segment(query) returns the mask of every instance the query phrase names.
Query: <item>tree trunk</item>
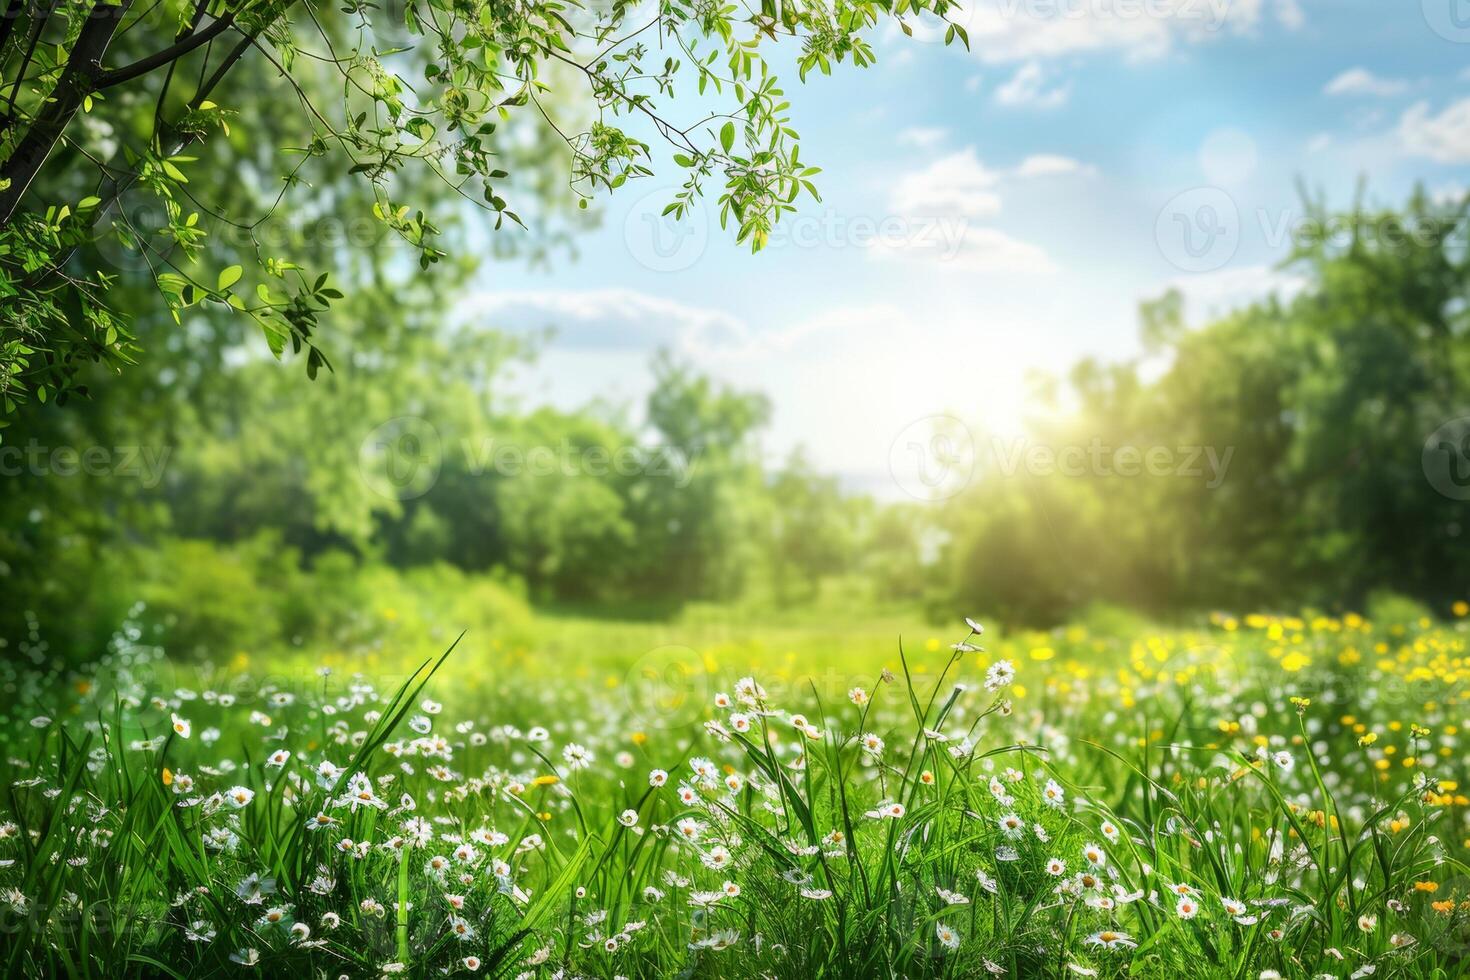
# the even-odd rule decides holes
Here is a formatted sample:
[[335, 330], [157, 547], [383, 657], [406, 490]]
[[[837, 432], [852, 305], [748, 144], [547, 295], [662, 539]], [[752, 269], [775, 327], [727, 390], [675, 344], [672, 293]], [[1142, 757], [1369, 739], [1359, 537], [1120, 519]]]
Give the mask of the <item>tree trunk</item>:
[[66, 69], [9, 159], [0, 168], [0, 179], [11, 181], [0, 193], [0, 226], [7, 224], [15, 213], [22, 198], [87, 95], [91, 93], [102, 70], [101, 61], [132, 0], [122, 0], [114, 6], [99, 0], [92, 10], [70, 52]]

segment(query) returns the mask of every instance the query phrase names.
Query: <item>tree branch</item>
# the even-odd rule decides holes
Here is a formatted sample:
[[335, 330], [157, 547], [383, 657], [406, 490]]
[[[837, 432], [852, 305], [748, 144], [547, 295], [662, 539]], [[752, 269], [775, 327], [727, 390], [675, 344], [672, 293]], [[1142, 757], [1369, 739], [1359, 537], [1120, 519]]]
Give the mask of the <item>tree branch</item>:
[[133, 0], [121, 0], [115, 6], [99, 0], [89, 14], [70, 52], [66, 67], [54, 89], [31, 123], [24, 137], [0, 169], [0, 178], [9, 182], [0, 192], [0, 227], [8, 224], [22, 198], [86, 96], [95, 88], [95, 80], [102, 73], [101, 60]]
[[18, 98], [33, 56], [50, 15], [49, 13], [42, 12], [32, 18], [26, 37], [24, 54], [19, 68], [16, 73], [3, 119], [3, 125], [0, 125], [0, 133], [8, 133], [10, 127], [18, 117]]
[[230, 11], [199, 32], [188, 35], [168, 47], [128, 65], [100, 73], [95, 80], [94, 88], [100, 90], [132, 80], [178, 59], [213, 39], [234, 25], [234, 13]]
[[[198, 109], [214, 89], [253, 44], [255, 37], [267, 28], [263, 25], [251, 33], [246, 33], [220, 63], [206, 81], [202, 82], [187, 106], [186, 112]], [[98, 220], [115, 206], [122, 195], [138, 178], [134, 172], [122, 177], [116, 176], [108, 166], [99, 164], [104, 176], [106, 186], [97, 188], [103, 203], [95, 211]], [[182, 152], [195, 137], [191, 134], [180, 135], [174, 125], [157, 129], [154, 135], [160, 146], [172, 145], [165, 153], [171, 156]], [[57, 273], [76, 249], [72, 248], [58, 261], [54, 262], [46, 274]], [[126, 214], [119, 209], [119, 219], [126, 221]]]

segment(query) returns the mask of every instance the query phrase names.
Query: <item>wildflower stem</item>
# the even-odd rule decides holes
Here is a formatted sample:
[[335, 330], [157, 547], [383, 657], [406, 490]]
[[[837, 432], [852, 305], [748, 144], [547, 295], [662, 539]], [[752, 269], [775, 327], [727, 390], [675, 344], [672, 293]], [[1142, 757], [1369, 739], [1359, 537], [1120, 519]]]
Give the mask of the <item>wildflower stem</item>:
[[406, 842], [400, 850], [397, 884], [397, 913], [396, 924], [397, 958], [400, 963], [407, 963], [409, 955], [409, 931], [408, 914], [409, 892], [409, 869], [408, 860], [413, 846]]

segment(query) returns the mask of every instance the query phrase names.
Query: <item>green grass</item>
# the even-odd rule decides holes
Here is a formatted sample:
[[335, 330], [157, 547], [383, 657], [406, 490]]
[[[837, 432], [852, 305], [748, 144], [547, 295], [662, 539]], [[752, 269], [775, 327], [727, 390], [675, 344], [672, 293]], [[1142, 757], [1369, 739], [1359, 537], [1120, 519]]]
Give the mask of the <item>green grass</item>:
[[[232, 974], [597, 977], [1354, 976], [1460, 976], [1470, 947], [1470, 880], [1464, 746], [1467, 630], [1459, 624], [1221, 617], [1194, 630], [988, 634], [984, 651], [951, 652], [967, 627], [942, 634], [897, 614], [742, 625], [709, 612], [668, 623], [542, 616], [515, 637], [442, 637], [433, 657], [385, 616], [382, 643], [349, 651], [242, 651], [218, 664], [175, 664], [138, 630], [121, 632], [106, 657], [84, 670], [5, 668], [3, 831], [0, 835], [0, 951], [11, 975], [124, 976]], [[1016, 666], [1014, 680], [990, 674], [1001, 659]]]

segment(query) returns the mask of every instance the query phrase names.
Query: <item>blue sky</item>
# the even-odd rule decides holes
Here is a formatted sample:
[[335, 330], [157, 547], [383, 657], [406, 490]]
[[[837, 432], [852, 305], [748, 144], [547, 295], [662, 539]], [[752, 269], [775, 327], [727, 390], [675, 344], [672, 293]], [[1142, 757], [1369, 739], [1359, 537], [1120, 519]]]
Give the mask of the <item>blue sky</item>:
[[[1082, 356], [1131, 357], [1137, 352], [1136, 304], [1175, 284], [1185, 291], [1192, 320], [1264, 293], [1294, 289], [1294, 276], [1275, 268], [1301, 215], [1297, 180], [1345, 205], [1361, 177], [1379, 203], [1399, 203], [1416, 181], [1449, 195], [1470, 184], [1470, 0], [979, 0], [958, 15], [970, 28], [972, 52], [887, 30], [879, 35], [879, 65], [798, 83], [794, 70], [783, 73], [806, 160], [823, 168], [821, 204], [805, 198], [796, 220], [755, 257], [718, 227], [712, 206], [676, 228], [658, 217], [674, 186], [663, 174], [605, 199], [603, 223], [577, 240], [578, 258], [541, 270], [491, 263], [462, 311], [474, 322], [514, 331], [554, 325], [558, 336], [515, 387], [528, 401], [574, 406], [599, 396], [636, 405], [648, 388], [648, 356], [669, 346], [713, 375], [771, 396], [776, 414], [764, 448], [776, 458], [800, 444], [821, 467], [879, 491], [895, 437], [930, 415], [950, 414], [983, 428], [1010, 433], [1021, 424], [1028, 371], [1061, 372]], [[687, 97], [666, 111], [696, 119], [708, 102]], [[657, 147], [656, 163], [673, 173], [666, 150]]]

